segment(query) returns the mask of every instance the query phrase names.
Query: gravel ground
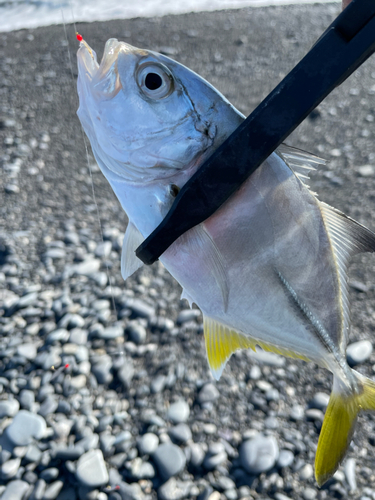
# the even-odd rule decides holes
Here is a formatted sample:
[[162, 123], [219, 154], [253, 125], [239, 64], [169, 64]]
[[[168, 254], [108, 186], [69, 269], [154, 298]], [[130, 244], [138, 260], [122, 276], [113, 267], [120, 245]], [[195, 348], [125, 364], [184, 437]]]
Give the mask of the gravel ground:
[[[328, 499], [332, 498], [375, 499], [375, 427], [373, 414], [361, 415], [346, 462], [322, 490], [315, 485], [312, 467], [319, 433], [331, 385], [331, 375], [312, 364], [288, 360], [272, 354], [235, 353], [218, 384], [210, 376], [205, 357], [200, 312], [179, 301], [180, 288], [159, 263], [142, 269], [124, 284], [120, 274], [120, 253], [126, 218], [90, 155], [87, 162], [82, 133], [75, 112], [77, 107], [74, 27], [67, 25], [68, 41], [62, 26], [0, 34], [0, 166], [0, 390], [0, 493], [2, 500], [38, 500], [211, 499]], [[78, 29], [100, 54], [108, 37], [116, 37], [138, 46], [165, 52], [209, 79], [247, 115], [306, 52], [338, 12], [338, 6], [323, 5], [275, 7], [79, 25]], [[311, 185], [321, 198], [373, 229], [375, 184], [374, 118], [375, 114], [375, 66], [373, 57], [336, 91], [301, 125], [287, 142], [331, 160], [327, 168], [314, 174]], [[352, 333], [348, 359], [362, 373], [374, 377], [375, 357], [371, 346], [375, 320], [375, 263], [372, 256], [357, 256], [351, 268]]]

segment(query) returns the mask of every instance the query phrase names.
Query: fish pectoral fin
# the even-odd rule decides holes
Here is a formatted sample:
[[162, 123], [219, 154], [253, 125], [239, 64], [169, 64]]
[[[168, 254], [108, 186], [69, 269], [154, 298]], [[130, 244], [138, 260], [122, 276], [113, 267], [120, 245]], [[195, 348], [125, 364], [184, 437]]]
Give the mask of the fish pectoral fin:
[[219, 380], [227, 362], [233, 353], [240, 349], [252, 348], [254, 351], [256, 343], [253, 339], [226, 326], [213, 319], [204, 316], [204, 332], [207, 358], [212, 374], [216, 380]]
[[133, 223], [129, 221], [124, 237], [122, 249], [121, 262], [121, 273], [124, 280], [125, 280], [130, 276], [143, 265], [142, 261], [136, 257], [135, 251], [144, 239], [142, 235]]
[[213, 276], [220, 291], [224, 312], [226, 312], [228, 304], [229, 288], [227, 276], [223, 256], [211, 236], [208, 232], [203, 224], [200, 224], [189, 231], [189, 237], [187, 241], [190, 247], [190, 250], [193, 255], [199, 256], [200, 264], [206, 273]]
[[348, 395], [347, 390], [339, 380], [335, 377], [332, 391], [319, 438], [315, 461], [315, 474], [317, 483], [321, 486], [334, 474], [342, 461], [350, 444], [353, 435], [358, 413], [363, 410], [375, 410], [375, 382], [352, 370], [358, 384], [358, 391]]

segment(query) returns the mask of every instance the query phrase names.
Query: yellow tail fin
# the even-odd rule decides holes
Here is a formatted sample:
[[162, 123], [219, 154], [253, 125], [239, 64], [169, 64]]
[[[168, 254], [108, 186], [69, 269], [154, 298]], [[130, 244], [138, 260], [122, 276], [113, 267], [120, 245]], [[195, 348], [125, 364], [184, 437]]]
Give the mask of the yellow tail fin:
[[315, 474], [317, 482], [320, 487], [335, 473], [345, 455], [352, 438], [357, 417], [360, 411], [365, 410], [375, 410], [375, 382], [352, 370], [358, 382], [358, 392], [348, 394], [343, 388], [338, 379], [334, 376], [334, 381], [333, 388], [325, 416], [319, 439], [315, 462]]

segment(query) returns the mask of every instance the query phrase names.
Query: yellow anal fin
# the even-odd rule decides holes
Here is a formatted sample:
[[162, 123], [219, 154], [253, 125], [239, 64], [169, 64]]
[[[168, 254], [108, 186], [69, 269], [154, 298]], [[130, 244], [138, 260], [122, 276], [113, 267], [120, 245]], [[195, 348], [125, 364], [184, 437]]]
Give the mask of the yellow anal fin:
[[204, 331], [206, 350], [209, 365], [212, 373], [215, 379], [219, 380], [227, 362], [232, 354], [237, 350], [250, 348], [255, 351], [257, 345], [267, 351], [294, 358], [302, 359], [308, 361], [307, 358], [290, 350], [276, 346], [272, 344], [257, 340], [251, 337], [228, 327], [211, 318], [204, 317]]
[[215, 379], [218, 381], [229, 358], [236, 350], [241, 349], [252, 348], [254, 351], [256, 344], [253, 339], [233, 330], [222, 324], [210, 318], [204, 317], [204, 331], [206, 350], [209, 365], [212, 373]]
[[363, 410], [375, 410], [375, 383], [369, 379], [352, 370], [357, 382], [357, 390], [351, 394], [347, 393], [336, 377], [334, 379], [334, 383], [333, 388], [325, 416], [319, 439], [315, 462], [315, 474], [317, 483], [321, 486], [335, 473], [345, 455], [352, 438], [357, 417], [359, 412]]

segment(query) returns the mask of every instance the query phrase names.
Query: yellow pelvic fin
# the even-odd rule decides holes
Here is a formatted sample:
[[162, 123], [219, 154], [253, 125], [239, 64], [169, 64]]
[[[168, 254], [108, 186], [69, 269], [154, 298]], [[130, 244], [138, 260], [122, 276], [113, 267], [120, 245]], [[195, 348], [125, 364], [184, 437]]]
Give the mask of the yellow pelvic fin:
[[209, 365], [212, 373], [215, 379], [219, 380], [227, 362], [232, 354], [237, 350], [250, 348], [255, 351], [257, 345], [263, 349], [281, 355], [301, 359], [308, 361], [308, 359], [302, 355], [297, 354], [290, 350], [276, 346], [272, 344], [260, 341], [242, 333], [234, 330], [226, 326], [211, 318], [204, 317], [204, 331], [206, 350]]
[[317, 483], [321, 486], [335, 473], [345, 455], [352, 438], [357, 417], [359, 412], [363, 410], [375, 410], [375, 383], [369, 379], [352, 370], [358, 381], [358, 391], [348, 395], [342, 388], [340, 391], [340, 383], [334, 377], [334, 385], [326, 412], [319, 439], [315, 462], [315, 474]]

